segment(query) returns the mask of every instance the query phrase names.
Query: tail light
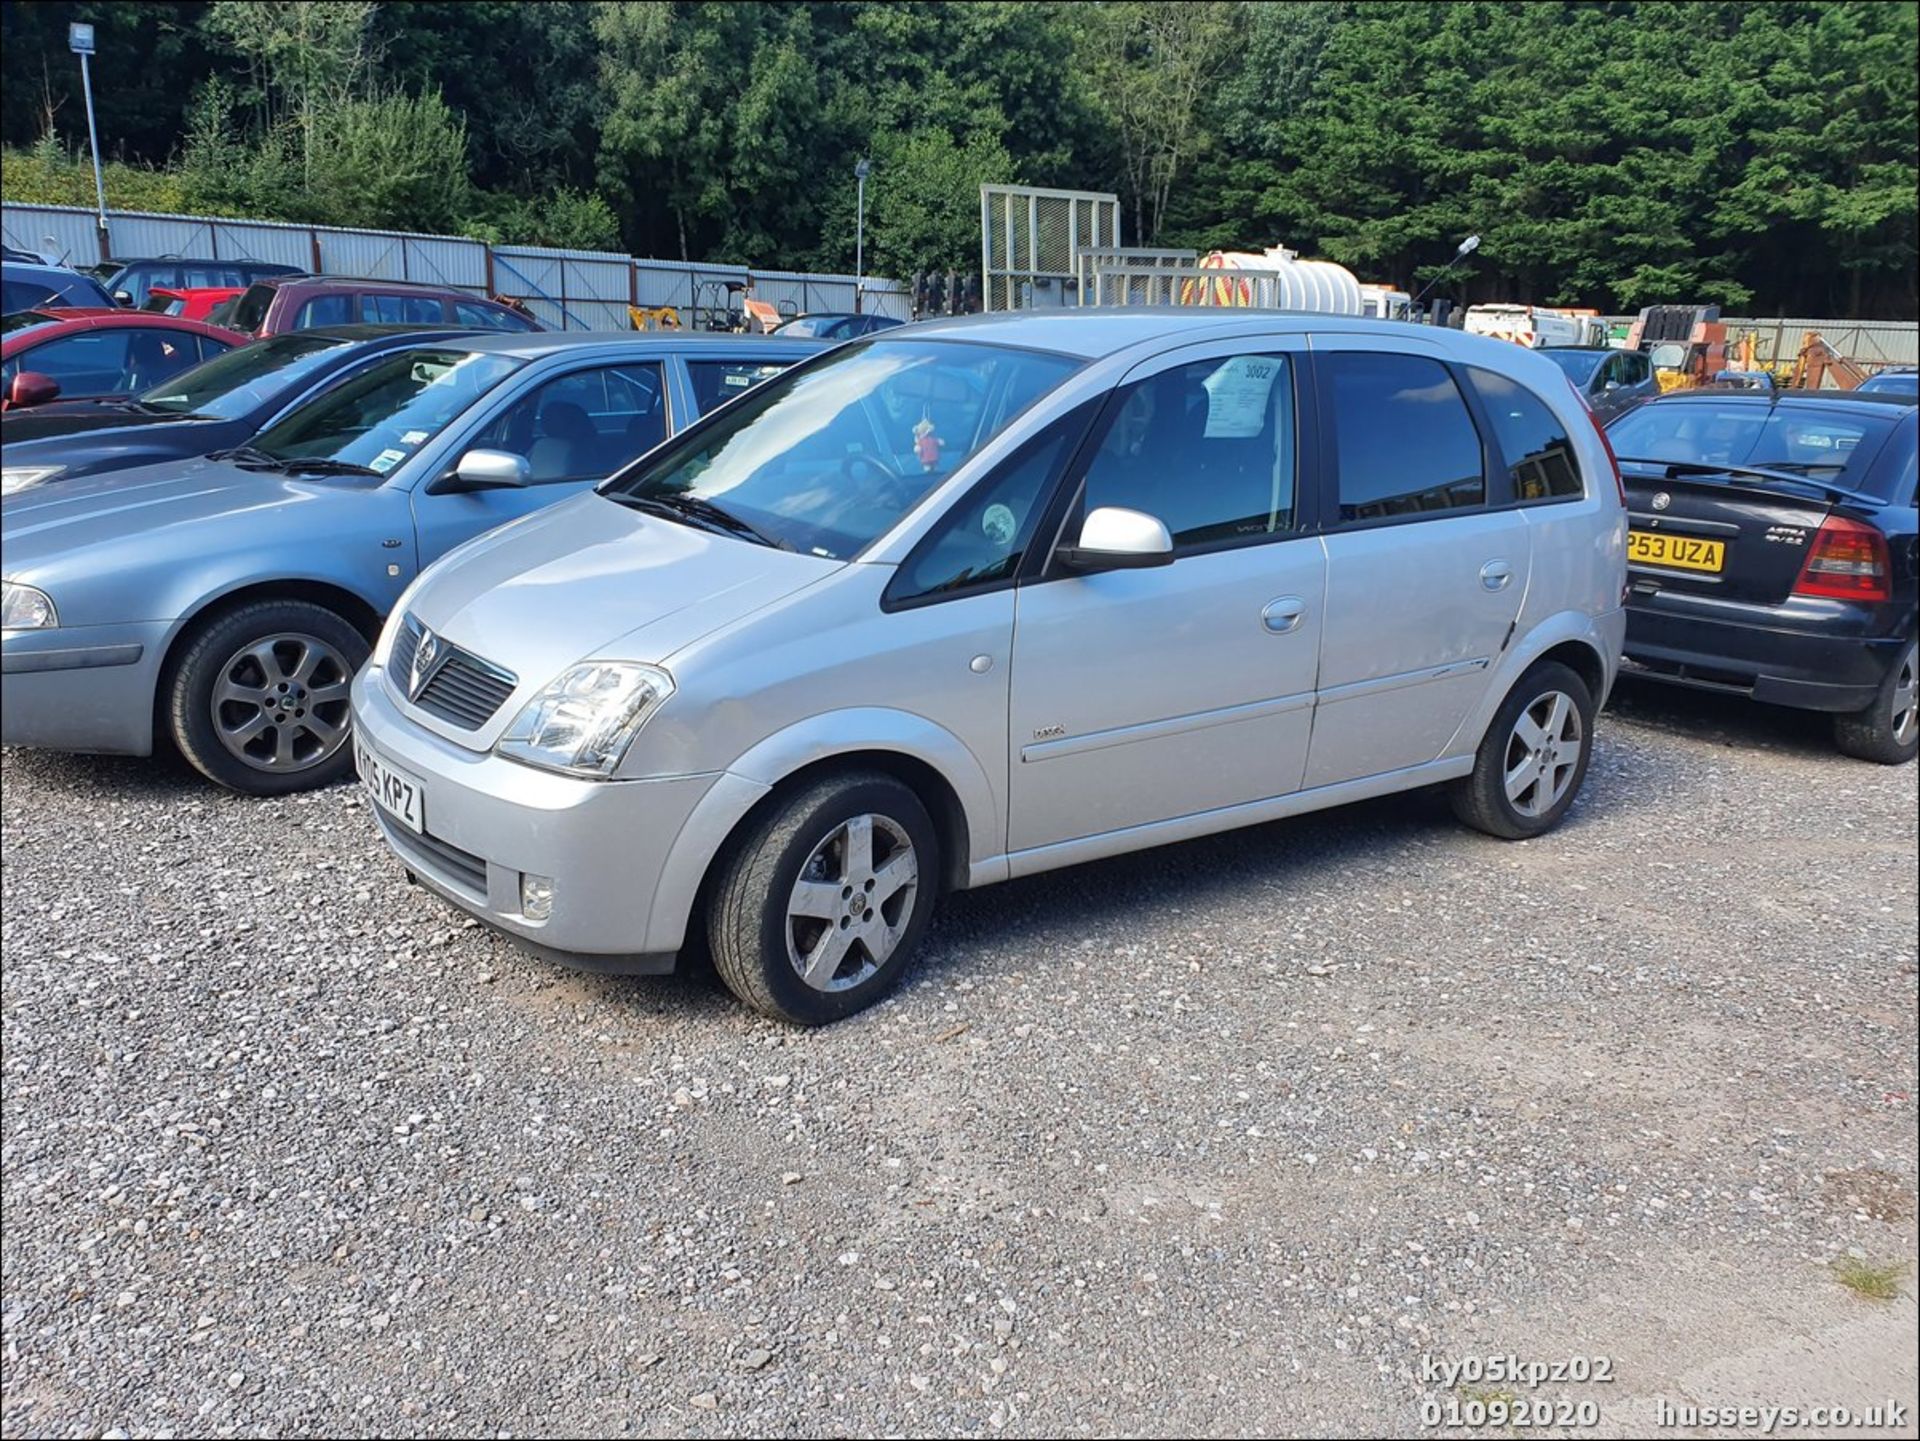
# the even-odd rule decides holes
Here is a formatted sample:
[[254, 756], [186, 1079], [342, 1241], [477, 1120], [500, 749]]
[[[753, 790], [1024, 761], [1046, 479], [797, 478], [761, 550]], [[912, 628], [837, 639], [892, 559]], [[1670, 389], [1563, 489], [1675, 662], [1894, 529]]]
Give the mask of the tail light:
[[1606, 431], [1605, 425], [1581, 392], [1569, 379], [1568, 383], [1594, 428], [1608, 459], [1617, 494], [1624, 510], [1628, 504], [1628, 499], [1618, 461]]
[[1885, 601], [1891, 598], [1888, 548], [1883, 534], [1871, 525], [1841, 516], [1828, 516], [1817, 533], [1793, 589], [1797, 595], [1859, 601]]

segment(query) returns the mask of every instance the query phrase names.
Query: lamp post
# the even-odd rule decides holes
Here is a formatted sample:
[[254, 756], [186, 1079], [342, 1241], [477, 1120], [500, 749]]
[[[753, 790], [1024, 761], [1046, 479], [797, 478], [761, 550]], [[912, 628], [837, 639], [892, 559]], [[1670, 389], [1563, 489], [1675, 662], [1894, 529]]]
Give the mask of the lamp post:
[[871, 170], [870, 159], [863, 157], [856, 163], [855, 172], [857, 184], [856, 253], [856, 288], [854, 300], [855, 314], [861, 313], [861, 290], [863, 271], [864, 190], [866, 180]]
[[1480, 247], [1480, 237], [1476, 234], [1467, 237], [1461, 242], [1451, 262], [1435, 274], [1413, 299], [1409, 306], [1410, 311], [1416, 308], [1427, 293], [1444, 273]]
[[97, 217], [101, 260], [109, 259], [105, 198], [90, 80], [89, 58], [95, 51], [95, 27], [90, 23], [69, 23], [69, 48], [80, 58], [98, 206]]

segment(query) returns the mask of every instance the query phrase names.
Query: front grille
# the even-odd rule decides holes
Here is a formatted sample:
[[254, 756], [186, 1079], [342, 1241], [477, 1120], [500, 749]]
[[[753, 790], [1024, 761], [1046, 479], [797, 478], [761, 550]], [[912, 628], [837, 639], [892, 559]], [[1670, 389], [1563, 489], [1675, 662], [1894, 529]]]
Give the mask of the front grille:
[[515, 689], [518, 680], [513, 674], [440, 639], [444, 657], [418, 696], [408, 696], [413, 664], [424, 628], [410, 615], [406, 615], [390, 652], [388, 675], [397, 693], [423, 710], [464, 729], [475, 730], [490, 720]]
[[429, 680], [416, 702], [422, 709], [467, 729], [477, 729], [490, 719], [512, 693], [517, 683], [513, 676], [461, 651], [454, 650]]
[[410, 864], [426, 871], [434, 878], [468, 892], [479, 902], [484, 903], [487, 897], [487, 871], [484, 859], [428, 834], [420, 833], [381, 817], [381, 824], [392, 844]]

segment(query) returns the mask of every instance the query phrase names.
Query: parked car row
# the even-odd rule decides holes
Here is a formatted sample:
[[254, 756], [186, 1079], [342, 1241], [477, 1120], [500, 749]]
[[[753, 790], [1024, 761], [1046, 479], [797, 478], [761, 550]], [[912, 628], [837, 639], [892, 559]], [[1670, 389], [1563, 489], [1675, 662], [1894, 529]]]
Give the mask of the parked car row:
[[1516, 840], [1556, 826], [1581, 791], [1598, 713], [1621, 672], [1833, 711], [1842, 749], [1888, 763], [1914, 755], [1915, 405], [1891, 399], [1725, 391], [1650, 399], [1604, 425], [1591, 384], [1550, 355], [1452, 331], [1333, 317], [1175, 311], [975, 317], [890, 329], [845, 343], [665, 332], [545, 336], [326, 327], [255, 341], [126, 402], [9, 413], [5, 546], [3, 742], [142, 755], [168, 744], [215, 782], [277, 795], [360, 774], [382, 835], [413, 880], [532, 948], [598, 970], [661, 972], [697, 944], [743, 1001], [788, 1021], [820, 1024], [868, 1006], [896, 983], [940, 893], [1413, 787], [1443, 785], [1467, 825]]

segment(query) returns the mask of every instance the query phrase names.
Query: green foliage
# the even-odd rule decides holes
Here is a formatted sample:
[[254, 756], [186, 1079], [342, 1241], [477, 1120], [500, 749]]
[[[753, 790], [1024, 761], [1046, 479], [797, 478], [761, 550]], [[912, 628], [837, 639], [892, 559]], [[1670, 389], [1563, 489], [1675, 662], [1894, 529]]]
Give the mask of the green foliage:
[[[68, 19], [93, 20], [101, 34], [93, 74], [113, 204], [434, 230], [784, 267], [852, 267], [856, 160], [869, 156], [865, 256], [875, 274], [975, 265], [978, 183], [1002, 179], [1121, 193], [1128, 241], [1242, 249], [1281, 243], [1406, 287], [1440, 274], [1440, 294], [1621, 308], [1677, 300], [1803, 313], [1913, 315], [1918, 307], [1916, 5], [1865, 0], [1296, 0], [1041, 0], [694, 3], [478, 0], [220, 0], [220, 4], [0, 0], [0, 122], [7, 197], [92, 202], [76, 67], [64, 45]], [[1469, 264], [1442, 273], [1466, 233], [1484, 242]]]
[[[93, 209], [97, 202], [90, 156], [70, 152], [49, 133], [28, 150], [7, 150], [0, 164], [5, 199], [25, 203], [59, 205]], [[110, 161], [103, 166], [103, 179], [109, 208], [161, 212], [178, 212], [185, 208], [185, 191], [177, 174]]]

